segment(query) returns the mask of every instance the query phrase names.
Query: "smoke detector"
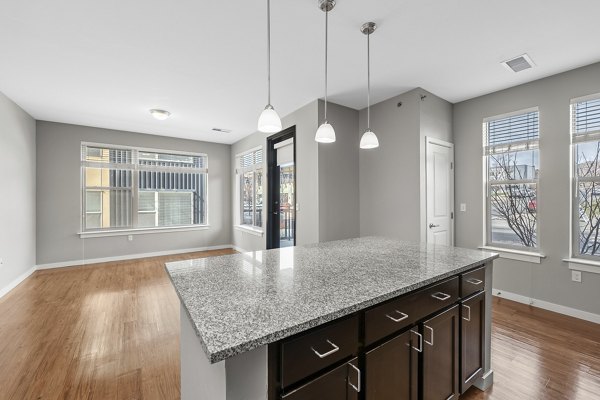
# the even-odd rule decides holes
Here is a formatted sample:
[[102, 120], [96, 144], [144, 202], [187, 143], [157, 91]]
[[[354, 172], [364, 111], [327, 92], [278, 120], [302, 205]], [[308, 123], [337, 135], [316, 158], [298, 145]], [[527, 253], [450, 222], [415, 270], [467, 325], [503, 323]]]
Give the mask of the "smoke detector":
[[511, 71], [515, 72], [515, 73], [532, 68], [535, 66], [531, 58], [527, 54], [523, 54], [514, 58], [504, 61], [501, 64]]

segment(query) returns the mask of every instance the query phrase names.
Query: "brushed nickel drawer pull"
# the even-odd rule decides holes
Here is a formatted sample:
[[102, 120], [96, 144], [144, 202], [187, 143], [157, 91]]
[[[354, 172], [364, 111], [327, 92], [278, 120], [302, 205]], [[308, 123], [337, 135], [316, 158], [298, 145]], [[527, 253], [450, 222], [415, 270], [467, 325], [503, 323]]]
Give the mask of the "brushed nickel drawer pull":
[[470, 278], [466, 280], [468, 283], [475, 285], [479, 285], [484, 282], [483, 281], [478, 279], [472, 278]]
[[361, 373], [360, 369], [355, 366], [351, 363], [349, 363], [349, 366], [353, 368], [353, 369], [357, 371], [357, 384], [356, 386], [350, 382], [350, 380], [348, 377], [348, 383], [355, 391], [360, 393], [361, 389]]
[[470, 306], [464, 305], [463, 303], [463, 307], [467, 309], [468, 313], [468, 317], [466, 319], [463, 315], [463, 319], [466, 321], [470, 322], [471, 318], [471, 310]]
[[451, 295], [440, 292], [437, 292], [433, 294], [432, 293], [431, 297], [443, 301], [448, 300], [451, 296]]
[[329, 351], [322, 354], [320, 353], [312, 347], [311, 348], [311, 349], [318, 357], [322, 359], [338, 351], [339, 349], [340, 348], [329, 340], [326, 340], [333, 348]]
[[394, 322], [400, 322], [408, 318], [408, 315], [398, 310], [394, 310], [394, 312], [399, 314], [402, 316], [399, 318], [395, 318], [388, 314], [385, 314], [385, 316]]
[[426, 325], [422, 325], [424, 326], [424, 329], [426, 329], [430, 330], [430, 334], [431, 340], [429, 341], [428, 342], [425, 338], [424, 341], [425, 343], [431, 346], [435, 345], [434, 344], [434, 332], [433, 328], [430, 327]]
[[411, 346], [412, 348], [419, 352], [423, 352], [423, 338], [421, 334], [412, 330], [410, 332], [418, 336], [419, 338], [419, 348], [414, 347], [411, 343]]

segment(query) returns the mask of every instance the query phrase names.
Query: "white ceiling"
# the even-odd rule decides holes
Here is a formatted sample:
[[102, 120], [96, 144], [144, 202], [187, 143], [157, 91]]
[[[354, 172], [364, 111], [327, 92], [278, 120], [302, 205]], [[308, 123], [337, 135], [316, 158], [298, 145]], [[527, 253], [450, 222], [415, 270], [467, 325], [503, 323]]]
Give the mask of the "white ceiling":
[[[166, 1], [150, 0], [40, 0], [22, 1], [0, 0], [0, 90], [38, 119], [227, 143], [232, 143], [255, 131], [257, 117], [266, 103], [266, 0], [217, 1], [195, 0]], [[598, 28], [599, 0], [497, 0], [340, 0], [330, 15], [330, 101], [359, 109], [366, 106], [366, 39], [359, 31], [360, 24], [373, 19], [380, 27], [372, 37], [372, 95], [374, 103], [420, 86], [450, 101], [456, 102], [599, 61]], [[323, 52], [324, 14], [317, 8], [317, 0], [272, 0], [272, 103], [282, 116], [323, 95]], [[527, 52], [538, 67], [514, 75], [499, 62]], [[173, 113], [167, 121], [155, 121], [147, 111], [151, 108], [165, 108]], [[211, 132], [212, 127], [231, 129], [231, 134]]]

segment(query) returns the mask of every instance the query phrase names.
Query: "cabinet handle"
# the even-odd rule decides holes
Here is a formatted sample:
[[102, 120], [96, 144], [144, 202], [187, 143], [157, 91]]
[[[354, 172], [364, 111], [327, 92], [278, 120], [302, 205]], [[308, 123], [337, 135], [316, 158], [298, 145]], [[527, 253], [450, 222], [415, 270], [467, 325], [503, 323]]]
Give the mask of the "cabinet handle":
[[356, 386], [350, 382], [350, 380], [348, 377], [348, 383], [355, 391], [360, 393], [361, 389], [361, 370], [351, 363], [349, 363], [349, 366], [356, 370], [357, 374], [357, 384]]
[[468, 317], [466, 318], [463, 316], [462, 318], [466, 321], [470, 322], [471, 318], [471, 310], [470, 306], [468, 306], [463, 304], [462, 306], [467, 309], [468, 313]]
[[443, 301], [448, 300], [451, 296], [451, 295], [440, 292], [437, 292], [433, 294], [432, 293], [431, 297]]
[[312, 347], [311, 348], [312, 351], [321, 359], [326, 357], [338, 351], [339, 349], [340, 348], [329, 340], [326, 340], [333, 348], [329, 351], [325, 353], [322, 354], [320, 353]]
[[399, 314], [402, 316], [399, 318], [395, 318], [389, 315], [390, 314], [385, 314], [385, 316], [394, 322], [400, 322], [408, 318], [408, 315], [398, 310], [394, 310], [394, 312]]
[[423, 338], [421, 334], [412, 330], [410, 332], [418, 336], [419, 338], [419, 348], [417, 348], [411, 345], [412, 348], [419, 352], [423, 352]]
[[431, 346], [435, 345], [434, 344], [434, 332], [433, 328], [430, 327], [426, 325], [422, 325], [424, 326], [424, 329], [426, 329], [430, 330], [430, 333], [431, 341], [428, 341], [424, 339], [424, 342]]
[[471, 284], [476, 285], [480, 285], [483, 281], [478, 279], [472, 278], [468, 279], [466, 281]]

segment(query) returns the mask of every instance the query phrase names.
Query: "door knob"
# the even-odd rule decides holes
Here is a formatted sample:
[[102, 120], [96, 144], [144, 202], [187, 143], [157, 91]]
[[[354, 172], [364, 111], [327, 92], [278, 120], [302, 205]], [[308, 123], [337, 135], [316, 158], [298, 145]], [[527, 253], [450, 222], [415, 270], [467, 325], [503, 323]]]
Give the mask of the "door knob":
[[429, 226], [430, 229], [437, 227], [441, 226], [439, 225], [435, 225], [437, 224], [430, 223]]

